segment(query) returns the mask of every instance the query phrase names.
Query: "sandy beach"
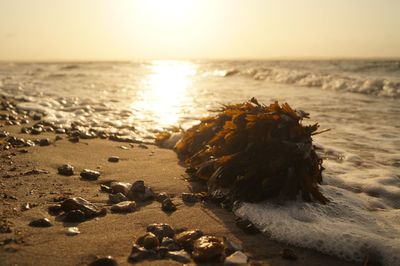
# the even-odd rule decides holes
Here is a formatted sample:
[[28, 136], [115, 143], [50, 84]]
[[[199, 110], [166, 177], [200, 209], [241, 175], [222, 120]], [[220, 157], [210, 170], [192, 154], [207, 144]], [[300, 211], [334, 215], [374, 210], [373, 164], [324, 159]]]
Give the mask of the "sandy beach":
[[[121, 265], [129, 265], [128, 258], [132, 245], [138, 237], [145, 233], [147, 225], [153, 223], [166, 223], [177, 229], [200, 229], [206, 234], [224, 237], [242, 246], [242, 250], [249, 257], [249, 264], [256, 265], [350, 265], [349, 263], [311, 250], [293, 247], [270, 240], [266, 234], [247, 234], [237, 227], [234, 214], [207, 200], [192, 204], [185, 204], [180, 197], [182, 192], [198, 192], [198, 185], [191, 185], [185, 178], [185, 169], [180, 165], [175, 153], [171, 150], [159, 148], [153, 145], [130, 144], [100, 139], [82, 139], [76, 143], [70, 142], [65, 134], [57, 134], [50, 132], [34, 135], [21, 134], [21, 125], [4, 125], [6, 121], [2, 121], [1, 131], [9, 132], [11, 136], [33, 140], [47, 138], [51, 140], [51, 145], [7, 149], [6, 138], [2, 138], [0, 193], [1, 197], [0, 212], [1, 216], [0, 265], [87, 265], [101, 257], [112, 256]], [[169, 193], [178, 210], [172, 213], [166, 213], [161, 210], [161, 204], [155, 200], [139, 205], [135, 212], [125, 214], [111, 213], [107, 194], [100, 190], [100, 184], [108, 184], [112, 181], [131, 182], [142, 180], [157, 193], [164, 192]], [[59, 217], [50, 215], [48, 211], [49, 206], [71, 197], [81, 197], [100, 207], [104, 207], [108, 210], [106, 215], [79, 223], [65, 223]], [[85, 168], [96, 170], [102, 173], [97, 181], [82, 180], [78, 173]], [[75, 174], [71, 176], [62, 176], [57, 173], [57, 167], [67, 163], [75, 166]], [[29, 222], [40, 218], [48, 218], [53, 226], [44, 228], [30, 227]], [[146, 265], [180, 265], [172, 260], [146, 260], [141, 262]], [[281, 253], [284, 248], [293, 250], [298, 260], [283, 259]], [[73, 237], [66, 234], [67, 228], [76, 225], [81, 233]], [[107, 161], [110, 156], [117, 156], [121, 159], [116, 163]], [[1, 115], [8, 115], [8, 111], [1, 111]], [[29, 209], [23, 208], [27, 203], [31, 205]], [[56, 135], [62, 138], [56, 141]]]

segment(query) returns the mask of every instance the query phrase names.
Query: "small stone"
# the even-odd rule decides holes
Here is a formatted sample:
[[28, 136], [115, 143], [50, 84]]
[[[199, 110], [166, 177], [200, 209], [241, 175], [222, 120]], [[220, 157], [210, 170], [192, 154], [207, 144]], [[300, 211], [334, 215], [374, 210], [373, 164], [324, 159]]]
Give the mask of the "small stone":
[[126, 196], [127, 196], [130, 190], [131, 185], [130, 183], [122, 182], [113, 182], [110, 184], [111, 190], [112, 188], [112, 193], [116, 194], [117, 193], [121, 193]]
[[165, 199], [162, 203], [162, 207], [161, 207], [164, 212], [172, 212], [176, 211], [177, 207], [175, 205], [171, 200], [172, 199], [169, 198]]
[[82, 232], [80, 232], [78, 227], [69, 227], [66, 232], [66, 235], [70, 236], [74, 236], [79, 234]]
[[199, 199], [198, 198], [196, 194], [192, 193], [185, 193], [185, 192], [181, 194], [182, 200], [187, 203], [194, 203], [198, 202]]
[[122, 202], [121, 202], [112, 206], [111, 209], [112, 212], [119, 213], [125, 213], [134, 212], [136, 209], [136, 202], [134, 201], [124, 201]]
[[135, 244], [136, 245], [133, 245], [131, 252], [128, 258], [129, 262], [139, 262], [145, 260], [150, 260], [157, 259], [158, 257], [158, 255], [156, 251], [152, 250], [148, 250], [139, 246]]
[[63, 139], [62, 137], [57, 135], [55, 138], [55, 141], [59, 141]]
[[186, 264], [192, 261], [191, 260], [190, 254], [183, 250], [179, 250], [181, 251], [169, 251], [166, 256], [166, 258], [168, 258], [183, 264]]
[[223, 262], [225, 258], [225, 247], [222, 239], [214, 236], [202, 236], [194, 242], [193, 250], [192, 255], [193, 259], [197, 262]]
[[110, 162], [116, 163], [119, 162], [120, 158], [117, 156], [110, 156], [108, 159], [109, 163]]
[[288, 260], [297, 260], [298, 258], [293, 249], [285, 248], [284, 248], [281, 253], [281, 257]]
[[34, 135], [38, 135], [42, 133], [43, 132], [43, 128], [41, 127], [32, 127], [30, 133], [30, 134]]
[[38, 121], [36, 120], [41, 120], [42, 118], [43, 117], [39, 114], [35, 113], [32, 117], [32, 119]]
[[84, 222], [86, 219], [85, 213], [83, 211], [79, 210], [74, 210], [67, 212], [64, 217], [64, 222], [77, 223]]
[[238, 217], [235, 222], [236, 222], [236, 225], [246, 233], [249, 234], [257, 234], [261, 232], [254, 226], [254, 224], [249, 221], [249, 220]]
[[144, 149], [148, 149], [148, 146], [147, 146], [143, 144], [139, 144], [138, 147]]
[[134, 193], [143, 193], [145, 192], [145, 188], [144, 181], [142, 180], [137, 180], [139, 181], [135, 181], [132, 185], [130, 190]]
[[58, 174], [66, 176], [70, 176], [74, 174], [74, 167], [72, 165], [68, 164], [65, 164], [59, 167], [58, 168]]
[[190, 252], [193, 248], [194, 241], [203, 236], [203, 232], [201, 230], [197, 229], [194, 230], [191, 230], [182, 232], [176, 235], [175, 234], [175, 239], [178, 243], [180, 245], [186, 250]]
[[60, 204], [54, 204], [56, 205], [52, 205], [48, 207], [48, 210], [49, 214], [53, 215], [57, 215], [61, 213], [63, 210]]
[[0, 131], [0, 138], [5, 138], [9, 136], [9, 132], [5, 131]]
[[97, 180], [99, 178], [100, 174], [98, 171], [96, 171], [88, 169], [84, 169], [80, 174], [80, 175], [83, 179], [90, 180]]
[[90, 266], [118, 266], [118, 264], [116, 260], [111, 257], [113, 256], [106, 256], [108, 257], [99, 258], [94, 261], [93, 262], [88, 265]]
[[74, 137], [69, 137], [68, 140], [73, 143], [78, 143], [79, 141], [79, 137], [77, 136], [72, 136]]
[[73, 197], [75, 198], [70, 198], [63, 201], [61, 205], [64, 211], [67, 212], [74, 210], [79, 210], [83, 212], [86, 218], [87, 217], [91, 217], [98, 216], [104, 214], [103, 211], [96, 206], [90, 202], [80, 197]]
[[30, 226], [35, 227], [48, 227], [52, 226], [52, 225], [49, 219], [47, 218], [42, 218], [40, 219], [34, 220], [29, 223]]
[[173, 229], [170, 225], [163, 223], [155, 223], [153, 224], [149, 224], [147, 227], [147, 232], [150, 232], [157, 236], [157, 237], [161, 242], [164, 238], [173, 238], [175, 234], [174, 230]]
[[47, 146], [51, 144], [51, 142], [49, 138], [43, 138], [45, 139], [40, 139], [38, 143], [40, 147], [41, 146]]
[[223, 237], [225, 248], [225, 253], [226, 251], [227, 255], [230, 255], [236, 252], [237, 251], [242, 251], [243, 249], [242, 245], [238, 243], [231, 241], [225, 237]]
[[27, 119], [22, 119], [21, 122], [21, 124], [29, 124], [30, 121]]
[[107, 193], [111, 193], [113, 192], [112, 188], [106, 185], [102, 185], [104, 184], [100, 185], [100, 190]]
[[164, 237], [160, 245], [161, 247], [165, 247], [166, 248], [170, 251], [178, 251], [182, 249], [182, 247], [173, 239], [168, 237]]
[[142, 246], [147, 249], [156, 249], [160, 244], [160, 243], [157, 237], [153, 233], [149, 232], [146, 233], [146, 234], [138, 238], [136, 242], [139, 246]]
[[20, 130], [21, 133], [26, 134], [30, 134], [31, 132], [32, 131], [28, 128], [24, 127], [23, 126]]
[[226, 258], [224, 264], [231, 265], [246, 265], [248, 260], [248, 258], [244, 253], [240, 251], [236, 251], [228, 257]]
[[64, 128], [56, 128], [55, 131], [56, 134], [64, 134], [66, 132]]
[[33, 204], [28, 202], [27, 203], [23, 203], [21, 206], [21, 211], [26, 211], [36, 206], [37, 206], [37, 204]]
[[115, 204], [125, 201], [128, 201], [128, 199], [125, 195], [121, 193], [116, 193], [118, 194], [109, 194], [109, 198], [110, 202], [114, 203]]
[[162, 193], [158, 193], [156, 196], [156, 200], [161, 203], [166, 199], [170, 197], [169, 196], [166, 192], [160, 192]]

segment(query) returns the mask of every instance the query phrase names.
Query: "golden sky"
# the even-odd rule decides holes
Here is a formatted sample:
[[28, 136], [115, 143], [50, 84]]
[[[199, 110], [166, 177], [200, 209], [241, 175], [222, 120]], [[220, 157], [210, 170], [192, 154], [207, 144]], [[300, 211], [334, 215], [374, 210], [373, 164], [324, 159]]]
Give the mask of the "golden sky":
[[147, 59], [240, 59], [362, 57], [400, 57], [400, 0], [203, 0], [0, 0], [0, 60], [124, 60]]

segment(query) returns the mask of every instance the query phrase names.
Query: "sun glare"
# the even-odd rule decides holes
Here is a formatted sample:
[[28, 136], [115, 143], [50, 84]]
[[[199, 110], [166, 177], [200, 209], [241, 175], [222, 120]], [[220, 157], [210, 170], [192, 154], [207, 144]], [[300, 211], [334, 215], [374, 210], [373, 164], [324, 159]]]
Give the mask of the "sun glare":
[[142, 110], [143, 115], [140, 119], [144, 120], [148, 119], [156, 121], [156, 123], [161, 128], [178, 124], [180, 118], [183, 114], [182, 108], [183, 104], [188, 104], [191, 100], [188, 93], [192, 83], [191, 77], [196, 74], [196, 65], [188, 62], [174, 61], [153, 61], [149, 66], [149, 74], [141, 81], [141, 87], [138, 93], [136, 101], [131, 104], [132, 108]]

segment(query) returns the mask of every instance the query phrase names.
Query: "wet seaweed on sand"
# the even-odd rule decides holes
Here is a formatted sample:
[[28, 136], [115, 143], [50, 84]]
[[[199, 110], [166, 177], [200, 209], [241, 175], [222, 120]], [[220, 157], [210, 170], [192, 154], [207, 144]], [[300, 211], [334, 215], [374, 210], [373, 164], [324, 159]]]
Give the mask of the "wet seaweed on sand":
[[294, 199], [299, 195], [306, 201], [318, 201], [325, 204], [328, 200], [319, 191], [318, 184], [322, 182], [322, 159], [318, 156], [312, 143], [312, 135], [317, 134], [318, 124], [304, 125], [300, 122], [305, 118], [309, 118], [306, 112], [293, 110], [287, 103], [281, 104], [275, 102], [269, 105], [262, 105], [253, 97], [250, 101], [239, 104], [224, 105], [217, 115], [202, 119], [200, 123], [185, 131], [182, 138], [176, 145], [175, 150], [179, 157], [196, 177], [207, 182], [210, 195], [213, 193], [223, 191], [226, 198], [232, 201], [237, 200], [253, 202], [275, 197]]

